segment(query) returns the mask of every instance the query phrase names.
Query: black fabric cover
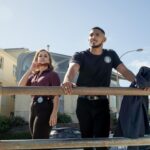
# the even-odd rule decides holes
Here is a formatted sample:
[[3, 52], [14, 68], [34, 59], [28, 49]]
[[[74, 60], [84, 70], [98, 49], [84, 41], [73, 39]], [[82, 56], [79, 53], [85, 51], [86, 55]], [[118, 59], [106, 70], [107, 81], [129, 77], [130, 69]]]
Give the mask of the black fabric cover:
[[[120, 137], [135, 138], [142, 137], [146, 134], [150, 134], [149, 120], [148, 117], [148, 96], [138, 96], [134, 95], [136, 96], [124, 96], [122, 102], [119, 114], [118, 123], [115, 133], [114, 137]], [[150, 68], [146, 67], [141, 67], [137, 75], [136, 76], [137, 82], [135, 82], [131, 83], [130, 87], [137, 88], [135, 87], [142, 88], [150, 87]], [[128, 150], [137, 150], [140, 148], [136, 146], [137, 147], [128, 147]], [[139, 149], [144, 149], [148, 147], [142, 147]]]

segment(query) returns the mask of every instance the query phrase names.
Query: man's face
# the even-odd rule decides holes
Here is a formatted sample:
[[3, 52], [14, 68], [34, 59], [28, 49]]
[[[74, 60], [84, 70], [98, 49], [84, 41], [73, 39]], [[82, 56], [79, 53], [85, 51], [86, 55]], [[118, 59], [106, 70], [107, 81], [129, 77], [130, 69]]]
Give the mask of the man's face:
[[95, 48], [101, 47], [101, 46], [105, 40], [105, 37], [104, 32], [103, 34], [100, 30], [96, 29], [92, 29], [89, 34], [89, 39], [88, 37], [90, 47]]

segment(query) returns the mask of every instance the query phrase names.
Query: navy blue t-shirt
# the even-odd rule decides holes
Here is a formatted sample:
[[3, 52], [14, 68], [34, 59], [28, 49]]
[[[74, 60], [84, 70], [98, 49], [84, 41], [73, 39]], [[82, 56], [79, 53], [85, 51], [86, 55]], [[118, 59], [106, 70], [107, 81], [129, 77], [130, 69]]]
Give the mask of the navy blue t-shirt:
[[115, 51], [103, 49], [103, 53], [100, 55], [95, 55], [91, 53], [89, 49], [88, 50], [77, 52], [73, 56], [70, 62], [78, 63], [80, 66], [79, 75], [77, 80], [77, 84], [78, 86], [93, 87], [108, 87], [110, 84], [112, 69], [112, 68], [116, 68], [118, 65], [122, 63]]

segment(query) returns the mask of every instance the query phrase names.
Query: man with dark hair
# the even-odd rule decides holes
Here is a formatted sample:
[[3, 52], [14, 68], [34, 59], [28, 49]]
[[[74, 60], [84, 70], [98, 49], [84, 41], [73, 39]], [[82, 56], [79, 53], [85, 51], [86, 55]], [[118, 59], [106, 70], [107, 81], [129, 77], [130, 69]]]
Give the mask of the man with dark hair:
[[[101, 27], [95, 27], [90, 30], [88, 41], [89, 41], [90, 48], [84, 51], [78, 52], [75, 53], [72, 58], [62, 84], [63, 91], [67, 94], [72, 94], [72, 87], [76, 84], [72, 82], [78, 72], [79, 74], [76, 85], [83, 87], [109, 87], [111, 79], [112, 68], [114, 68], [123, 75], [126, 79], [130, 81], [134, 81], [135, 77], [133, 73], [126, 68], [119, 58], [115, 51], [111, 50], [103, 49], [103, 43], [106, 41], [105, 32]], [[107, 96], [99, 96], [95, 95], [95, 96], [86, 95], [84, 96], [79, 96], [77, 102], [77, 107], [76, 111], [79, 122], [81, 133], [82, 138], [103, 137], [108, 137], [110, 128], [110, 119], [109, 102]], [[85, 150], [91, 150], [94, 148], [85, 148]], [[97, 148], [98, 150], [107, 148]]]
[[98, 27], [93, 27], [92, 30], [96, 29], [100, 30], [105, 36], [105, 32], [102, 28]]

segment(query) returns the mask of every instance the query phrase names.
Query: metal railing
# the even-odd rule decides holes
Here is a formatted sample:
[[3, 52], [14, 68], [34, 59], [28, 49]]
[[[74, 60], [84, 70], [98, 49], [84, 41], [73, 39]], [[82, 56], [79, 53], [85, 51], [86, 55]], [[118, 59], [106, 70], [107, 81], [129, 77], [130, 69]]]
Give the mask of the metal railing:
[[[150, 145], [150, 136], [134, 139], [122, 138], [98, 138], [92, 139], [94, 138], [88, 139], [54, 139], [39, 139], [19, 140], [0, 140], [0, 150], [15, 149], [20, 149], [18, 150], [25, 149], [43, 149], [54, 148], [52, 149], [59, 148], [72, 148], [99, 147], [103, 147], [124, 146], [135, 146]], [[106, 88], [102, 87], [89, 87], [91, 88], [83, 87], [75, 87], [77, 88], [73, 88], [73, 92], [72, 95], [134, 95], [143, 96], [150, 95], [150, 90], [146, 91], [141, 89], [133, 88], [110, 87]], [[0, 87], [0, 95], [23, 95], [21, 94], [28, 95], [65, 95], [65, 94], [61, 88], [62, 87], [41, 87], [43, 86], [37, 87], [38, 86], [34, 87]]]
[[[141, 89], [136, 88], [120, 87], [74, 87], [73, 90], [72, 95], [135, 95], [139, 96], [146, 95], [150, 95], [150, 90], [146, 91]], [[0, 95], [23, 95], [21, 94], [30, 95], [65, 95], [61, 87], [55, 86], [52, 87], [48, 86], [33, 86], [17, 87], [11, 86], [9, 87], [0, 87]]]
[[105, 138], [87, 139], [58, 139], [52, 140], [54, 139], [38, 139], [20, 140], [0, 140], [0, 148], [1, 150], [14, 149], [18, 150], [25, 149], [45, 149], [52, 148], [50, 149], [65, 148], [78, 148], [97, 147], [104, 147], [123, 146], [137, 146], [150, 145], [150, 137], [144, 137], [142, 138], [133, 139], [123, 138]]

